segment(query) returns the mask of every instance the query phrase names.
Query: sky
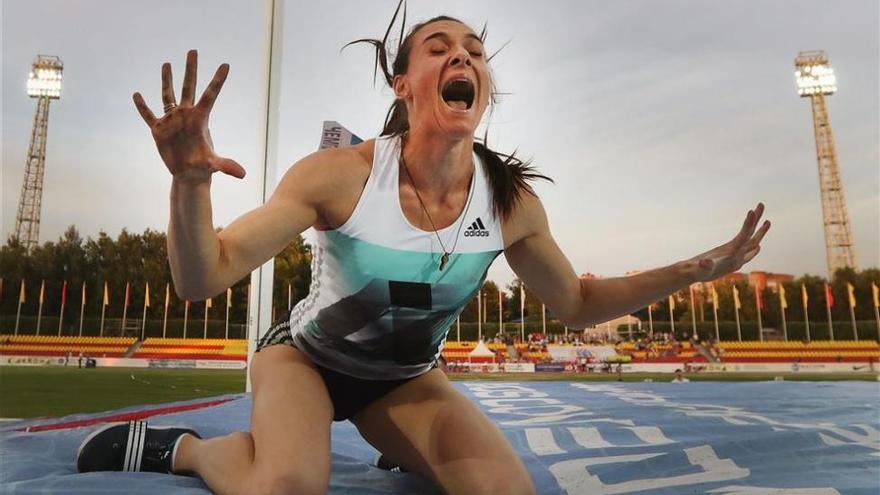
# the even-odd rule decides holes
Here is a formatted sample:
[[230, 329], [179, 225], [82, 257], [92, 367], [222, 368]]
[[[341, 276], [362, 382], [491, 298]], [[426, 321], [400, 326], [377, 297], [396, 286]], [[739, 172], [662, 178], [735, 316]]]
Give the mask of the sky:
[[[759, 256], [743, 269], [826, 276], [827, 269], [810, 103], [795, 92], [793, 60], [799, 51], [825, 49], [838, 78], [839, 91], [827, 100], [860, 268], [880, 266], [880, 33], [880, 8], [875, 0], [821, 1], [793, 0], [456, 1], [410, 0], [407, 25], [444, 13], [459, 18], [478, 30], [488, 23], [487, 52], [506, 46], [492, 62], [493, 75], [504, 96], [486, 121], [491, 147], [529, 159], [556, 184], [537, 184], [555, 239], [577, 272], [611, 276], [668, 265], [721, 245], [736, 234], [748, 209], [763, 201], [772, 226]], [[384, 34], [397, 0], [285, 1], [276, 22], [277, 93], [268, 101], [269, 20], [267, 3], [238, 1], [138, 2], [130, 0], [2, 0], [2, 190], [0, 234], [4, 240], [13, 233], [35, 103], [23, 90], [35, 54], [59, 55], [65, 63], [63, 98], [51, 105], [40, 242], [57, 239], [68, 225], [75, 224], [83, 236], [167, 228], [170, 175], [159, 158], [149, 132], [131, 102], [131, 93], [140, 90], [157, 114], [160, 109], [160, 65], [171, 61], [178, 92], [187, 49], [200, 50], [199, 95], [219, 63], [230, 62], [230, 75], [211, 115], [211, 133], [218, 153], [236, 159], [249, 171], [245, 180], [216, 176], [211, 190], [215, 225], [226, 225], [260, 203], [268, 103], [275, 111], [269, 134], [270, 178], [276, 181], [295, 162], [318, 147], [322, 120], [336, 120], [364, 139], [377, 135], [393, 95], [379, 80], [373, 85], [372, 51], [362, 46], [339, 50], [347, 41]], [[488, 276], [504, 286], [515, 276], [500, 256]]]

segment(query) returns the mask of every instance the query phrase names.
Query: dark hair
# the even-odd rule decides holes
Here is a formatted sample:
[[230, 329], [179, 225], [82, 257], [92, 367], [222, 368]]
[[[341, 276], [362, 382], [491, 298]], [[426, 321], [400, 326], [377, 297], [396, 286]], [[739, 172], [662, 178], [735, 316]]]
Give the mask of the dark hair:
[[[481, 140], [474, 139], [473, 150], [480, 158], [492, 189], [495, 215], [499, 218], [506, 219], [511, 214], [523, 191], [532, 195], [536, 194], [528, 182], [540, 179], [554, 182], [550, 178], [537, 172], [529, 160], [524, 162], [511, 154], [506, 154], [491, 150], [487, 147], [488, 129]], [[380, 68], [387, 84], [393, 87], [393, 77], [407, 73], [413, 35], [422, 28], [434, 22], [449, 21], [467, 25], [456, 18], [442, 15], [414, 25], [405, 36], [406, 12], [405, 0], [401, 0], [382, 39], [359, 39], [346, 44], [343, 48], [359, 43], [367, 43], [374, 47], [376, 54], [374, 73], [374, 84], [377, 72]], [[404, 101], [396, 98], [386, 115], [381, 136], [401, 136], [407, 133], [409, 129], [408, 112]], [[389, 72], [388, 61], [390, 51], [388, 47], [388, 37], [403, 7], [397, 50]], [[493, 82], [491, 88], [491, 103], [497, 103], [497, 93]], [[479, 37], [484, 42], [486, 34], [485, 24]], [[499, 52], [495, 53], [486, 59], [490, 60]]]

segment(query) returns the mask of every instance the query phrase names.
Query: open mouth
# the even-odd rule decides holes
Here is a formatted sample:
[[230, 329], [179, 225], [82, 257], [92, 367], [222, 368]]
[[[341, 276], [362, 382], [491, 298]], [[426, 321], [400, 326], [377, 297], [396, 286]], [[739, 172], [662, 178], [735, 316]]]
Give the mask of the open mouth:
[[464, 79], [455, 79], [446, 83], [441, 92], [441, 95], [445, 103], [452, 108], [458, 110], [469, 110], [473, 104], [475, 96], [475, 89], [474, 85], [471, 81]]

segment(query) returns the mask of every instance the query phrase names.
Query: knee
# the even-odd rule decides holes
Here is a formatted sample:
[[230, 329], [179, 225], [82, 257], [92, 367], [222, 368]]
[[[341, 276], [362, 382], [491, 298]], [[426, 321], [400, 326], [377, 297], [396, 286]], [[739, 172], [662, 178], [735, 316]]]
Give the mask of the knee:
[[257, 493], [261, 495], [300, 495], [323, 494], [327, 492], [329, 481], [329, 477], [316, 473], [311, 473], [304, 470], [301, 472], [293, 472], [277, 473], [261, 476], [257, 483], [252, 493]]

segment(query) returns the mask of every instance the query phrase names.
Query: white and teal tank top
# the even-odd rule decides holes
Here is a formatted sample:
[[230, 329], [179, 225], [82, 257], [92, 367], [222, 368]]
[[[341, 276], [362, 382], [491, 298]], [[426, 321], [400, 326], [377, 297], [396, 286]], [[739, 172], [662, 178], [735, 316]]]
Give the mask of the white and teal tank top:
[[491, 189], [476, 153], [473, 158], [475, 164], [468, 205], [459, 218], [438, 233], [447, 249], [455, 248], [443, 270], [438, 270], [443, 251], [435, 233], [414, 227], [404, 216], [399, 199], [399, 161], [401, 141], [399, 137], [376, 138], [371, 172], [357, 204], [349, 219], [339, 229], [319, 231], [313, 253], [310, 293], [290, 311], [290, 328], [295, 344], [317, 364], [344, 374], [366, 379], [399, 379], [415, 376], [430, 370], [443, 348], [449, 328], [482, 285], [489, 267], [503, 249], [501, 225], [494, 215]]

